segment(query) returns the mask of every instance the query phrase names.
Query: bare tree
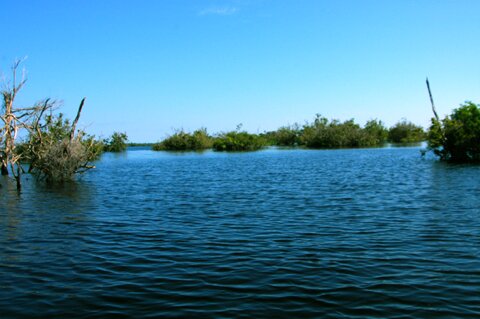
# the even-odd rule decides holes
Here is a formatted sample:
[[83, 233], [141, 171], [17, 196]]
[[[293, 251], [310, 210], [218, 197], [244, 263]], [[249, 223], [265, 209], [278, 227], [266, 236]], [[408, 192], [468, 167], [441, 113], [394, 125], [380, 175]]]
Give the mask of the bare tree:
[[[64, 120], [62, 115], [54, 116], [51, 111], [56, 107], [57, 102], [46, 99], [30, 107], [15, 107], [15, 98], [26, 82], [25, 71], [18, 80], [18, 70], [22, 60], [16, 60], [12, 67], [12, 77], [10, 82], [5, 80], [1, 91], [3, 100], [0, 116], [1, 123], [0, 132], [0, 148], [1, 174], [7, 175], [11, 172], [16, 181], [17, 189], [21, 190], [21, 176], [24, 171], [20, 161], [29, 162], [29, 171], [52, 181], [69, 179], [75, 174], [94, 167], [89, 163], [99, 154], [100, 148], [96, 140], [81, 130], [76, 129], [84, 104], [85, 98], [81, 102], [74, 121], [71, 125], [68, 120]], [[22, 129], [28, 136], [28, 140], [18, 149], [16, 141]]]
[[17, 189], [21, 189], [20, 177], [21, 179], [22, 168], [19, 162], [20, 156], [15, 151], [15, 140], [17, 139], [19, 131], [22, 126], [22, 121], [20, 120], [28, 114], [23, 114], [19, 115], [19, 110], [14, 109], [14, 102], [17, 94], [25, 84], [26, 80], [25, 72], [23, 71], [20, 80], [17, 79], [17, 73], [21, 60], [16, 60], [12, 67], [12, 76], [11, 83], [5, 81], [1, 92], [3, 100], [1, 119], [4, 127], [0, 128], [2, 148], [1, 153], [1, 171], [3, 175], [8, 175], [8, 167], [9, 165], [17, 184]]

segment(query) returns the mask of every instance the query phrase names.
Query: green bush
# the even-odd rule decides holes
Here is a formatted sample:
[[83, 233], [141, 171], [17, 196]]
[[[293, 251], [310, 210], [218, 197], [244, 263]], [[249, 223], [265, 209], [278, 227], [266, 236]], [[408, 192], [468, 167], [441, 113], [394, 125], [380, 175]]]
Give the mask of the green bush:
[[388, 136], [388, 140], [393, 143], [399, 143], [403, 144], [412, 143], [418, 143], [424, 141], [426, 137], [425, 133], [422, 127], [414, 124], [406, 120], [402, 120], [389, 129]]
[[62, 113], [57, 116], [53, 116], [49, 115], [45, 117], [45, 122], [38, 131], [32, 131], [28, 138], [28, 142], [23, 145], [21, 149], [22, 160], [30, 164], [29, 171], [38, 177], [43, 178], [51, 182], [60, 182], [72, 179], [76, 173], [80, 173], [92, 167], [90, 163], [98, 158], [101, 154], [103, 148], [103, 144], [91, 135], [87, 135], [84, 131], [79, 130], [76, 135], [71, 138], [72, 125], [69, 120], [64, 118]]
[[265, 131], [267, 132], [260, 133], [259, 136], [260, 137], [264, 140], [265, 144], [265, 146], [274, 146], [278, 145], [276, 139], [275, 134], [276, 136], [276, 131]]
[[303, 127], [303, 131], [300, 136], [300, 143], [308, 148], [318, 148], [323, 149], [342, 148], [365, 147], [379, 146], [385, 142], [386, 130], [381, 121], [374, 120], [367, 122], [365, 128], [361, 128], [360, 125], [356, 124], [353, 119], [342, 122], [335, 120], [329, 122], [327, 118], [318, 115], [312, 124], [307, 124]]
[[378, 146], [382, 145], [387, 142], [388, 135], [388, 131], [381, 121], [374, 119], [376, 120], [371, 120], [366, 123], [364, 127], [365, 138], [364, 142], [365, 146]]
[[253, 151], [258, 150], [266, 146], [266, 140], [260, 136], [255, 134], [251, 134], [247, 132], [238, 130], [220, 134], [214, 139], [213, 146], [214, 151]]
[[299, 126], [300, 125], [295, 125], [291, 126], [285, 126], [281, 127], [276, 131], [272, 137], [273, 139], [273, 144], [279, 146], [298, 146], [300, 143], [300, 137], [302, 132]]
[[202, 128], [193, 132], [192, 134], [184, 132], [183, 130], [178, 131], [172, 135], [160, 142], [153, 145], [151, 149], [158, 151], [162, 150], [171, 151], [195, 151], [204, 150], [212, 147], [212, 138], [208, 134], [206, 129]]
[[441, 122], [432, 117], [432, 123], [427, 134], [428, 146], [441, 160], [456, 162], [480, 162], [480, 105], [468, 101], [452, 112], [451, 116], [446, 116]]
[[105, 138], [103, 142], [104, 146], [104, 151], [107, 152], [122, 152], [126, 150], [127, 146], [127, 142], [128, 138], [126, 133], [124, 133], [114, 132], [110, 138], [106, 139]]

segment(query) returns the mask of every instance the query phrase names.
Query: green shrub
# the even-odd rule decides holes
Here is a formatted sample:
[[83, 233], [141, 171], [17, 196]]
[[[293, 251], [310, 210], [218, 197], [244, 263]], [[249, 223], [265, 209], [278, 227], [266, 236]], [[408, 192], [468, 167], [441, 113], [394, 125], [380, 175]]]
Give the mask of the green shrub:
[[380, 121], [374, 120], [367, 122], [365, 128], [361, 128], [360, 125], [356, 124], [353, 119], [342, 122], [335, 120], [329, 122], [327, 118], [317, 115], [313, 123], [304, 126], [299, 139], [301, 144], [308, 148], [319, 148], [324, 149], [339, 148], [368, 147], [381, 145], [385, 142], [386, 130]]
[[122, 152], [126, 150], [127, 146], [127, 142], [128, 138], [126, 133], [124, 133], [114, 132], [110, 138], [106, 139], [105, 138], [103, 142], [104, 146], [104, 151], [107, 152]]
[[184, 132], [183, 130], [178, 131], [161, 142], [153, 145], [151, 149], [158, 151], [162, 150], [171, 151], [195, 151], [204, 150], [212, 147], [212, 138], [208, 134], [206, 129], [202, 128], [193, 132], [192, 134]]
[[214, 151], [253, 151], [258, 150], [266, 146], [266, 140], [260, 136], [255, 134], [251, 134], [247, 132], [238, 130], [220, 134], [214, 139], [213, 146]]
[[61, 113], [57, 116], [53, 116], [49, 115], [45, 117], [45, 122], [38, 131], [32, 131], [27, 142], [21, 147], [22, 156], [22, 160], [30, 164], [29, 171], [38, 177], [51, 182], [60, 182], [72, 179], [76, 173], [81, 173], [86, 170], [93, 167], [90, 163], [99, 157], [103, 148], [103, 144], [91, 135], [87, 135], [84, 131], [79, 130], [75, 136], [71, 137], [72, 127], [68, 119], [65, 119]]
[[392, 127], [391, 127], [388, 133], [388, 140], [393, 143], [399, 143], [403, 144], [410, 143], [418, 143], [424, 141], [426, 137], [423, 128], [403, 119]]
[[260, 137], [264, 140], [265, 144], [265, 146], [273, 146], [278, 145], [276, 139], [275, 134], [276, 136], [276, 131], [265, 131], [267, 132], [260, 133], [259, 136]]
[[427, 134], [428, 146], [441, 160], [456, 162], [480, 162], [480, 106], [468, 101], [452, 112], [451, 116], [446, 116], [441, 122], [432, 117], [432, 123]]
[[300, 143], [301, 130], [298, 124], [291, 126], [285, 126], [281, 127], [276, 131], [275, 131], [273, 137], [272, 135], [273, 140], [273, 144], [279, 146], [298, 146]]
[[365, 138], [364, 142], [365, 146], [379, 146], [384, 144], [387, 140], [388, 136], [388, 132], [387, 128], [383, 125], [382, 121], [380, 121], [376, 120], [371, 120], [366, 123], [364, 127]]

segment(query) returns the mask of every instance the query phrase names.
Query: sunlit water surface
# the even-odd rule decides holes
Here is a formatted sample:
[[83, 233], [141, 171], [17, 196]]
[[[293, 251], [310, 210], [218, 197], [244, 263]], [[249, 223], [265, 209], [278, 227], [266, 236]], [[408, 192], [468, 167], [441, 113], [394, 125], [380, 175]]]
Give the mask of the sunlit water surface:
[[75, 183], [57, 187], [47, 187], [31, 178], [25, 181], [23, 192], [18, 196], [12, 183], [2, 178], [0, 192], [0, 318], [137, 318], [141, 317], [216, 318], [307, 318], [427, 318], [480, 317], [480, 166], [441, 164], [430, 157], [422, 158], [418, 148], [399, 148], [340, 150], [267, 150], [258, 152], [227, 154], [215, 152], [172, 154], [134, 147], [124, 154], [105, 154], [96, 167]]

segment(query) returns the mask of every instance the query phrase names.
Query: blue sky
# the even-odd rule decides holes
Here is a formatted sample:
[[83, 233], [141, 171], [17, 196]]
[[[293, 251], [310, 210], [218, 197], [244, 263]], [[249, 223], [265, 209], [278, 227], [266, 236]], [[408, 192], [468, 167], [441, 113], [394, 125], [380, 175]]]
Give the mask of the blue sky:
[[429, 76], [439, 113], [446, 114], [467, 99], [480, 104], [480, 0], [323, 1], [319, 0], [167, 0], [163, 1], [81, 0], [46, 0], [42, 1], [1, 0], [0, 24], [2, 35], [2, 46], [0, 50], [0, 71], [7, 76], [12, 61], [16, 58], [27, 56], [24, 66], [28, 73], [28, 83], [18, 99], [19, 104], [29, 104], [48, 96], [63, 101], [62, 111], [72, 118], [82, 97], [86, 96], [87, 100], [80, 125], [91, 133], [106, 137], [114, 131], [125, 131], [133, 142], [154, 142], [160, 140], [177, 128], [188, 130], [205, 127], [212, 133], [234, 129], [239, 122], [249, 132], [261, 132], [297, 122], [311, 121], [317, 113], [342, 120], [353, 118], [361, 124], [372, 118], [382, 119], [388, 127], [404, 117], [423, 126], [428, 126], [431, 112], [424, 80]]

